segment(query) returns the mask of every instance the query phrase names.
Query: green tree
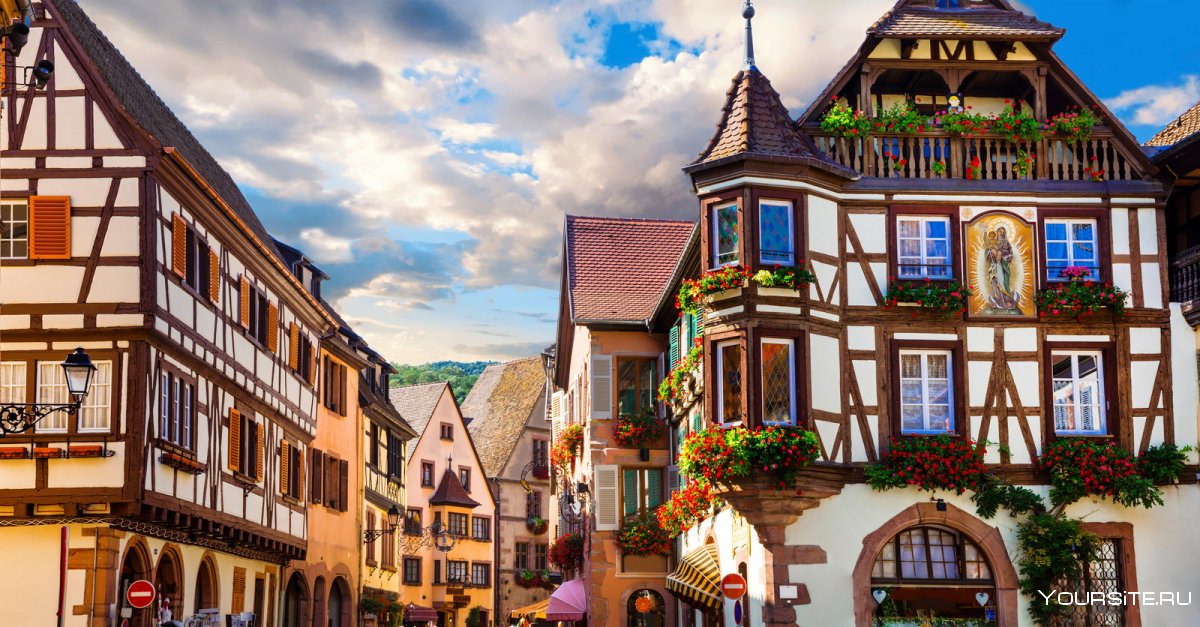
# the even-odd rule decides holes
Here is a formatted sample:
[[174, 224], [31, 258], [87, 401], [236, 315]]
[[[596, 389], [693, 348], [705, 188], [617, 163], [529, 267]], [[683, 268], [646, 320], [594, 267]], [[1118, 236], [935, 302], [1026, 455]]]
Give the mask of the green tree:
[[419, 365], [401, 364], [393, 364], [397, 371], [390, 381], [390, 386], [402, 386], [446, 381], [450, 384], [456, 399], [460, 403], [462, 403], [480, 375], [487, 366], [497, 362], [483, 361], [468, 362], [446, 361], [439, 361]]

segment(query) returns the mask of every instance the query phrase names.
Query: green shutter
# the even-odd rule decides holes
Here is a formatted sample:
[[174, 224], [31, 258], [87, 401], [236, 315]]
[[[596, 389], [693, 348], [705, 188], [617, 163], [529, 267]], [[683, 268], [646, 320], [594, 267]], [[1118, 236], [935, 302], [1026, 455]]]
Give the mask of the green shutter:
[[662, 502], [663, 493], [662, 484], [662, 471], [657, 469], [651, 469], [646, 471], [647, 499], [647, 510], [652, 511], [658, 507]]
[[638, 471], [634, 469], [625, 469], [623, 472], [623, 511], [625, 516], [633, 515], [637, 513], [639, 505], [638, 490], [639, 485], [638, 476]]
[[679, 360], [680, 349], [679, 344], [679, 327], [676, 325], [671, 327], [669, 334], [669, 368], [673, 369]]

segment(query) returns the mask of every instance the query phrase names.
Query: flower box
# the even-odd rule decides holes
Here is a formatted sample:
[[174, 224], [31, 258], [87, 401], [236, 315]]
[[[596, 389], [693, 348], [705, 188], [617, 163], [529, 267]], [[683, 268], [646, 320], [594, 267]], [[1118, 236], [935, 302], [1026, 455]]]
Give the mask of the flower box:
[[758, 293], [760, 296], [793, 298], [799, 298], [802, 294], [798, 289], [767, 287], [758, 287]]
[[1108, 282], [1102, 283], [1089, 279], [1090, 272], [1087, 268], [1072, 266], [1061, 270], [1060, 276], [1068, 280], [1038, 293], [1036, 297], [1039, 318], [1061, 319], [1070, 318], [1080, 322], [1085, 318], [1092, 316], [1098, 309], [1109, 309], [1115, 316], [1123, 313], [1128, 293]]
[[741, 295], [741, 288], [745, 286], [749, 277], [748, 271], [738, 266], [727, 266], [720, 269], [703, 273], [700, 278], [694, 280], [684, 279], [676, 297], [676, 307], [682, 312], [699, 314], [703, 305], [711, 306], [714, 301], [725, 300]]
[[539, 517], [535, 516], [527, 519], [526, 524], [527, 530], [534, 535], [540, 535], [545, 533], [548, 529], [548, 521]]
[[734, 298], [741, 296], [742, 292], [742, 287], [734, 288], [733, 289], [725, 290], [706, 295], [705, 298], [706, 302], [711, 306], [715, 305], [717, 302]]
[[199, 474], [205, 470], [205, 465], [191, 458], [172, 451], [164, 451], [160, 457], [160, 462], [183, 472], [190, 474]]
[[112, 455], [103, 445], [72, 445], [68, 447], [68, 457], [73, 458], [107, 457]]
[[4, 446], [0, 448], [0, 459], [25, 459], [29, 458], [29, 448], [21, 446]]
[[58, 458], [62, 457], [63, 449], [60, 447], [34, 447], [34, 457], [37, 459], [41, 459]]

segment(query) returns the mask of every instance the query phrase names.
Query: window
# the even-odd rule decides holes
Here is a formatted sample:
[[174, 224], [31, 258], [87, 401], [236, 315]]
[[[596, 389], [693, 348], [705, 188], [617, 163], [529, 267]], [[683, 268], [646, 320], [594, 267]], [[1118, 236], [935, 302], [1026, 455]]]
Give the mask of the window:
[[186, 229], [186, 260], [183, 282], [201, 294], [207, 295], [211, 293], [210, 248], [208, 243], [189, 225]]
[[1051, 353], [1052, 391], [1055, 433], [1061, 435], [1100, 435], [1106, 433], [1105, 409], [1102, 362], [1102, 353], [1098, 351], [1055, 351]]
[[26, 362], [0, 362], [0, 403], [26, 403], [27, 367]]
[[347, 367], [326, 355], [323, 359], [323, 405], [328, 409], [342, 416], [347, 416], [346, 388]]
[[457, 561], [451, 560], [446, 562], [446, 579], [447, 583], [469, 583], [468, 574], [468, 561]]
[[195, 387], [191, 380], [184, 379], [174, 372], [160, 371], [159, 378], [159, 429], [158, 438], [187, 450], [193, 449], [193, 439], [192, 432], [195, 413]]
[[298, 357], [296, 361], [297, 364], [294, 370], [305, 382], [311, 385], [314, 383], [315, 374], [313, 366], [313, 355], [314, 347], [308, 336], [303, 333], [299, 333], [296, 344]]
[[389, 431], [387, 438], [387, 472], [390, 477], [399, 480], [403, 480], [404, 468], [404, 443], [396, 434]]
[[897, 276], [902, 279], [951, 279], [953, 275], [950, 259], [950, 218], [946, 216], [898, 216], [896, 220], [897, 236]]
[[737, 203], [731, 203], [714, 207], [712, 211], [712, 233], [713, 255], [712, 263], [713, 267], [735, 264], [739, 261], [738, 245], [739, 241], [739, 231], [738, 208]]
[[[94, 361], [97, 370], [93, 374], [91, 386], [77, 415], [78, 419], [76, 426], [78, 432], [101, 432], [110, 431], [111, 425], [112, 361]], [[38, 373], [37, 404], [64, 404], [71, 401], [61, 363], [37, 361]], [[53, 412], [39, 422], [36, 427], [37, 433], [68, 432], [70, 415], [65, 412]]]
[[[1070, 593], [1076, 598], [1091, 598], [1092, 594], [1124, 593], [1127, 588], [1124, 583], [1124, 572], [1122, 560], [1122, 540], [1115, 538], [1100, 538], [1095, 558], [1085, 560], [1079, 577], [1072, 581], [1061, 582], [1059, 590]], [[1061, 625], [1112, 625], [1116, 626], [1125, 624], [1125, 606], [1118, 604], [1095, 603], [1071, 605], [1071, 611]]]
[[403, 583], [406, 585], [419, 585], [421, 582], [421, 558], [415, 558], [405, 557], [403, 560]]
[[663, 470], [659, 468], [624, 468], [622, 472], [623, 515], [627, 517], [651, 514], [663, 501]]
[[763, 425], [795, 425], [797, 420], [795, 374], [794, 340], [790, 339], [764, 338], [761, 342], [761, 371], [763, 414]]
[[468, 520], [469, 516], [467, 514], [450, 512], [447, 516], [449, 533], [461, 537], [466, 537], [468, 530]]
[[717, 371], [719, 378], [717, 396], [717, 416], [719, 424], [730, 424], [739, 423], [743, 420], [742, 409], [742, 351], [739, 341], [719, 343], [716, 348], [717, 356]]
[[28, 257], [29, 219], [28, 205], [25, 201], [5, 200], [0, 203], [0, 259], [24, 259]]
[[943, 9], [952, 8], [959, 8], [960, 4], [960, 0], [937, 0], [937, 8]]
[[449, 423], [440, 423], [440, 438], [443, 440], [447, 440], [452, 441], [454, 435], [453, 426]]
[[303, 461], [302, 451], [294, 444], [283, 449], [282, 453], [287, 455], [289, 459], [288, 464], [291, 470], [287, 475], [286, 489], [284, 490], [284, 494], [296, 499], [303, 499], [303, 473], [301, 465]]
[[993, 578], [985, 556], [975, 543], [950, 530], [931, 526], [913, 528], [898, 534], [881, 549], [873, 568], [872, 580], [876, 582], [896, 582], [906, 580], [956, 580], [989, 581]]
[[472, 537], [473, 539], [485, 541], [490, 540], [490, 519], [485, 517], [472, 517]]
[[537, 570], [546, 570], [548, 567], [548, 544], [537, 544], [534, 546], [535, 550], [535, 560], [534, 565]]
[[619, 359], [617, 367], [617, 386], [618, 414], [623, 415], [631, 415], [636, 414], [648, 408], [653, 408], [655, 404], [657, 359], [645, 358], [647, 359]]
[[471, 492], [471, 478], [470, 469], [467, 467], [460, 467], [458, 473], [459, 480], [466, 492]]
[[760, 262], [765, 265], [793, 266], [795, 262], [795, 254], [793, 214], [793, 207], [790, 202], [775, 200], [762, 200], [759, 205]]
[[514, 568], [518, 570], [527, 569], [529, 568], [529, 553], [530, 543], [515, 543], [515, 551]]
[[485, 587], [490, 586], [490, 565], [485, 563], [472, 563], [471, 570], [471, 582], [474, 586]]
[[270, 340], [270, 334], [274, 331], [271, 327], [271, 312], [273, 308], [265, 294], [247, 283], [249, 304], [249, 323], [247, 327], [248, 334], [262, 346], [267, 347], [274, 343]]
[[424, 487], [432, 487], [433, 483], [434, 467], [432, 462], [423, 462], [421, 464], [421, 485]]
[[434, 560], [433, 565], [433, 581], [436, 585], [442, 583], [442, 571], [441, 567], [442, 563], [441, 560]]
[[952, 376], [952, 353], [948, 350], [917, 351], [903, 349], [900, 353], [900, 413], [902, 434], [940, 434], [954, 431]]
[[537, 490], [534, 490], [526, 494], [527, 502], [526, 518], [540, 517], [542, 509], [542, 497], [541, 492]]
[[406, 513], [404, 525], [404, 533], [408, 535], [422, 535], [423, 531], [421, 519], [421, 510], [417, 509], [409, 508]]
[[[535, 439], [532, 442], [533, 453], [532, 458], [534, 468], [548, 468], [549, 460], [549, 456], [548, 452], [549, 448], [547, 440]], [[534, 477], [537, 478], [536, 472]]]
[[376, 423], [371, 423], [369, 431], [369, 438], [368, 445], [370, 448], [368, 458], [368, 462], [371, 466], [378, 467], [379, 463], [380, 435], [381, 428]]
[[1046, 219], [1045, 224], [1045, 246], [1047, 281], [1063, 281], [1068, 280], [1060, 275], [1062, 270], [1070, 266], [1086, 267], [1090, 272], [1090, 279], [1101, 279], [1098, 250], [1097, 219]]

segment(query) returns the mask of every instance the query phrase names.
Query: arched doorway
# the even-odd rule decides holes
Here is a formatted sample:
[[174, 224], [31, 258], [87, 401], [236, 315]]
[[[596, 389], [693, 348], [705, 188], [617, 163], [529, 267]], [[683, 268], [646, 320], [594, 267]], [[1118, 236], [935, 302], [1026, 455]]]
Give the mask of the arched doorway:
[[184, 594], [182, 561], [177, 551], [173, 547], [167, 546], [162, 550], [155, 570], [154, 583], [157, 596], [153, 608], [160, 608], [164, 603], [168, 605], [175, 619], [182, 620], [184, 612]]
[[[147, 551], [144, 542], [139, 538], [130, 542], [122, 561], [119, 579], [120, 608], [131, 608], [126, 599], [126, 591], [134, 581], [151, 578], [150, 563]], [[129, 622], [130, 627], [152, 627], [152, 611], [150, 607], [141, 609], [133, 609]]]
[[337, 576], [330, 587], [327, 606], [328, 620], [328, 627], [351, 627], [352, 619], [350, 612], [353, 605], [348, 584], [343, 577]]
[[324, 627], [326, 623], [326, 581], [323, 576], [319, 576], [314, 580], [313, 591], [312, 627]]
[[295, 571], [291, 576], [285, 590], [283, 606], [283, 627], [302, 627], [309, 622], [309, 594], [302, 575]]
[[193, 612], [199, 614], [200, 610], [218, 608], [219, 581], [216, 568], [211, 557], [205, 556], [201, 562], [197, 574], [194, 590]]
[[932, 619], [986, 619], [989, 612], [995, 620], [995, 591], [990, 564], [977, 544], [957, 531], [936, 525], [924, 525], [909, 528], [895, 535], [878, 553], [872, 572], [871, 582], [872, 594], [878, 605], [874, 614], [875, 620], [885, 624], [890, 619], [911, 619], [917, 621]]
[[665, 623], [665, 606], [662, 596], [653, 590], [643, 589], [633, 593], [627, 600], [627, 614], [626, 627], [663, 627]]

